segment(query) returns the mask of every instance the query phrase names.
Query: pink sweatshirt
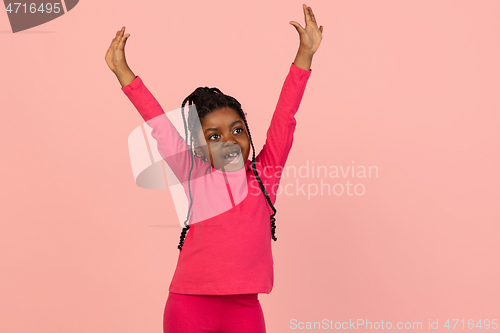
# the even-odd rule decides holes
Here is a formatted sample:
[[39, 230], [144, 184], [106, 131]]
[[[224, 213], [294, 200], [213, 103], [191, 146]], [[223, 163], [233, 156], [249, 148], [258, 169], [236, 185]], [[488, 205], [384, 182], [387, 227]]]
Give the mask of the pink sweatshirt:
[[[202, 216], [198, 216], [197, 223], [191, 224], [186, 236], [169, 289], [170, 292], [183, 294], [216, 295], [259, 293], [270, 293], [273, 287], [274, 276], [271, 243], [271, 226], [270, 217], [273, 213], [251, 168], [251, 154], [243, 169], [236, 172], [223, 172], [195, 157], [190, 179], [191, 189], [196, 188], [196, 181], [204, 183], [206, 189], [214, 186], [205, 183], [224, 178], [227, 187], [229, 207], [221, 213], [206, 219]], [[303, 70], [292, 63], [284, 83], [273, 115], [264, 146], [256, 158], [256, 168], [273, 205], [274, 205], [282, 171], [292, 146], [296, 121], [294, 116], [298, 109], [309, 77], [312, 71]], [[152, 129], [152, 136], [156, 139], [159, 152], [171, 168], [179, 180], [183, 182], [187, 181], [191, 161], [190, 154], [179, 154], [181, 151], [188, 152], [187, 144], [166, 116], [160, 105], [137, 75], [136, 79], [122, 89], [144, 119]], [[206, 168], [208, 164], [211, 172], [203, 179], [199, 176]], [[247, 183], [244, 187], [237, 185], [242, 174]], [[176, 163], [168, 163], [172, 156], [176, 156]], [[184, 112], [187, 120], [187, 104]], [[213, 196], [207, 195], [207, 200]]]

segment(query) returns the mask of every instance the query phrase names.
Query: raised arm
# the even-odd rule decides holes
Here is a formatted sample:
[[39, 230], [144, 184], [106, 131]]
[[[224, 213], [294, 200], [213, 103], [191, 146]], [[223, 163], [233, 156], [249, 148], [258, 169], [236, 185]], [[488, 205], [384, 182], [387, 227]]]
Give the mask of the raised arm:
[[130, 34], [124, 35], [125, 27], [122, 27], [116, 34], [112, 40], [110, 45], [106, 53], [105, 58], [107, 64], [110, 69], [117, 77], [122, 87], [122, 88], [131, 83], [136, 77], [128, 65], [126, 60], [124, 48], [127, 40]]
[[265, 144], [256, 159], [262, 166], [269, 190], [271, 201], [276, 200], [276, 191], [275, 184], [279, 183], [280, 177], [292, 146], [293, 140], [293, 136], [296, 126], [296, 122], [295, 115], [298, 109], [308, 80], [312, 71], [310, 68], [313, 56], [320, 44], [322, 39], [323, 26], [318, 27], [317, 23], [311, 8], [303, 4], [303, 9], [306, 26], [304, 29], [299, 23], [290, 20], [290, 24], [294, 26], [299, 34], [300, 42], [298, 50], [294, 61], [291, 66], [282, 88], [267, 134]]
[[[209, 167], [209, 164], [196, 156], [191, 156], [191, 149], [184, 139], [177, 130], [165, 113], [158, 102], [144, 84], [141, 78], [137, 76], [134, 81], [122, 88], [122, 90], [133, 104], [144, 120], [152, 129], [151, 134], [157, 142], [157, 147], [160, 154], [167, 163], [181, 183], [187, 182], [192, 162], [193, 164], [190, 180], [199, 177], [202, 172]], [[185, 106], [185, 116], [187, 117], [188, 106]]]
[[[109, 67], [116, 76], [122, 86], [122, 90], [127, 96], [136, 108], [144, 120], [152, 129], [152, 135], [157, 142], [158, 151], [162, 157], [168, 164], [180, 182], [186, 182], [188, 178], [191, 167], [191, 158], [193, 158], [193, 170], [191, 173], [191, 180], [205, 164], [201, 159], [195, 156], [191, 157], [191, 149], [168, 118], [158, 102], [144, 84], [141, 78], [133, 73], [126, 61], [124, 48], [126, 41], [130, 34], [124, 35], [125, 27], [117, 32], [105, 56], [106, 61]], [[186, 118], [188, 108], [186, 107]]]
[[298, 110], [308, 80], [313, 70], [307, 71], [296, 66], [292, 63], [290, 66], [289, 72], [285, 80], [274, 112], [267, 133], [265, 143], [261, 151], [256, 158], [256, 162], [262, 166], [269, 182], [270, 189], [280, 179], [275, 175], [280, 175], [290, 152], [293, 141], [293, 136], [296, 126], [296, 122], [295, 115]]

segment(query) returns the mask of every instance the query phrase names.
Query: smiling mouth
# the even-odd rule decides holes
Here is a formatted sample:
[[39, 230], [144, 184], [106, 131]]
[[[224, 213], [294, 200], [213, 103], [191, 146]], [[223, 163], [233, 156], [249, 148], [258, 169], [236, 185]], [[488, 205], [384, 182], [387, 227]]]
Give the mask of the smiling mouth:
[[228, 153], [228, 154], [224, 156], [224, 159], [230, 162], [231, 161], [235, 160], [237, 158], [241, 155], [241, 151], [233, 151], [235, 152]]

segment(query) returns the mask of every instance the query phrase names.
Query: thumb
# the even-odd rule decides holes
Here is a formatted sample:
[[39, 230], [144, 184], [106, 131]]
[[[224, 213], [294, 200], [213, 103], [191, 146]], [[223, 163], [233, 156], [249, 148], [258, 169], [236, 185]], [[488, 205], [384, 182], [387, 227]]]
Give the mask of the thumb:
[[304, 29], [302, 28], [300, 24], [294, 21], [290, 21], [289, 23], [295, 27], [299, 34], [301, 34], [302, 33]]

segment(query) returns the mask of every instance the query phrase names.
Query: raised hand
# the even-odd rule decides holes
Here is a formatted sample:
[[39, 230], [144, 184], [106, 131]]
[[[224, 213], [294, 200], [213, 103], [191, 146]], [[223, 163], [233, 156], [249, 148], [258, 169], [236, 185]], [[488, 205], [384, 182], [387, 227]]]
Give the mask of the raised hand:
[[110, 69], [116, 74], [120, 71], [130, 70], [126, 61], [124, 49], [126, 41], [131, 34], [124, 35], [125, 27], [122, 27], [122, 29], [116, 33], [115, 37], [112, 41], [106, 53], [105, 58], [107, 64]]
[[311, 54], [312, 55], [316, 52], [321, 42], [322, 38], [323, 26], [318, 27], [311, 7], [303, 4], [303, 8], [304, 12], [306, 27], [304, 29], [298, 22], [292, 21], [289, 23], [294, 26], [298, 32], [300, 37], [300, 42], [299, 51]]

